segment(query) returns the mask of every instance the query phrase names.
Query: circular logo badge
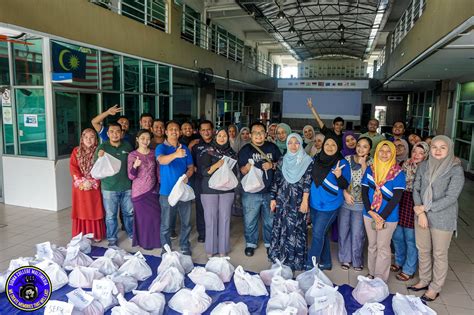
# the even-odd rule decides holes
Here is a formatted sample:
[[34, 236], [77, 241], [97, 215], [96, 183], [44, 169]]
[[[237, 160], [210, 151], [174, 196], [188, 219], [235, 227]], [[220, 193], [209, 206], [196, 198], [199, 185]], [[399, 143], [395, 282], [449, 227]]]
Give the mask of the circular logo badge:
[[6, 281], [5, 292], [10, 303], [19, 310], [26, 311], [34, 311], [43, 307], [49, 300], [52, 292], [51, 290], [52, 286], [49, 278], [46, 273], [37, 267], [29, 266], [24, 266], [13, 271]]

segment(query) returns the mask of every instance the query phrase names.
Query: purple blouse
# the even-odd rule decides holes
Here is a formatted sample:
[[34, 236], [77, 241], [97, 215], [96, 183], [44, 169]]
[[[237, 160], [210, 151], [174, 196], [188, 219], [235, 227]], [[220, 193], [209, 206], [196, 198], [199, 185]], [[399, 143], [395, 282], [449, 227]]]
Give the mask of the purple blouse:
[[[140, 196], [151, 191], [156, 191], [158, 184], [157, 178], [159, 178], [159, 175], [156, 161], [154, 151], [152, 150], [146, 155], [142, 154], [135, 150], [129, 154], [128, 159], [128, 176], [131, 181], [132, 179], [132, 199]], [[142, 163], [137, 169], [133, 169], [133, 165], [136, 158], [138, 156]]]

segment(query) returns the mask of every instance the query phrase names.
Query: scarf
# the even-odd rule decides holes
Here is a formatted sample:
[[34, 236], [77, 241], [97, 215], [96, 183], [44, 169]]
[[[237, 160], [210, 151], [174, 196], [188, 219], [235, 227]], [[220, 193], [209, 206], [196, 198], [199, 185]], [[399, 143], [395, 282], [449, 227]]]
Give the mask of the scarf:
[[299, 148], [297, 152], [293, 153], [288, 150], [286, 154], [283, 157], [282, 169], [282, 173], [286, 181], [291, 184], [297, 183], [302, 177], [305, 173], [312, 160], [310, 156], [306, 154], [304, 150], [302, 145], [303, 141], [300, 135], [293, 133], [287, 137], [287, 146], [290, 138], [296, 138], [300, 144]]
[[[291, 132], [291, 127], [288, 125], [284, 123], [281, 123], [277, 125], [276, 132], [275, 143], [279, 149], [282, 154], [287, 150], [287, 140], [288, 136]], [[279, 128], [281, 128], [285, 130], [287, 135], [287, 138], [283, 141], [279, 140], [277, 133]]]
[[[315, 133], [314, 128], [310, 125], [305, 125], [303, 129], [303, 139], [305, 144], [308, 145], [313, 144], [315, 140]], [[304, 135], [304, 133], [306, 129], [311, 129], [313, 133], [313, 137], [311, 138], [306, 138]]]
[[[230, 144], [228, 133], [227, 129], [223, 128], [219, 128], [216, 134], [216, 135], [212, 141], [211, 144], [207, 150], [209, 154], [219, 158], [221, 158], [224, 156], [230, 157], [234, 159], [236, 159], [236, 154], [234, 150], [232, 148]], [[216, 141], [217, 135], [221, 132], [225, 132], [228, 138], [227, 142], [226, 143], [221, 145], [217, 143], [217, 139]]]
[[341, 152], [342, 156], [353, 155], [356, 153], [356, 148], [351, 148], [347, 147], [346, 143], [346, 139], [349, 135], [350, 136], [354, 137], [356, 141], [358, 140], [358, 136], [352, 131], [345, 131], [343, 135], [343, 148]]
[[394, 141], [400, 141], [403, 145], [405, 147], [404, 154], [400, 156], [397, 156], [396, 159], [397, 163], [400, 163], [406, 161], [408, 159], [409, 151], [410, 153], [409, 146], [409, 145], [407, 141], [403, 139], [399, 139]]
[[[331, 171], [334, 165], [336, 165], [339, 160], [343, 159], [342, 155], [340, 154], [340, 150], [339, 143], [337, 140], [335, 135], [329, 134], [325, 137], [322, 147], [321, 152], [315, 156], [314, 161], [312, 172], [312, 177], [315, 185], [318, 187], [322, 184], [324, 180]], [[331, 155], [327, 155], [324, 149], [324, 145], [329, 139], [333, 140], [338, 148], [335, 154]]]
[[456, 165], [460, 162], [454, 155], [454, 145], [451, 139], [444, 135], [440, 135], [433, 138], [431, 144], [432, 147], [435, 142], [443, 142], [448, 145], [448, 155], [443, 159], [439, 160], [434, 157], [430, 152], [428, 160], [428, 168], [427, 173], [428, 181], [428, 185], [424, 194], [423, 195], [423, 204], [425, 208], [425, 212], [431, 209], [433, 195], [432, 184], [439, 178], [445, 175], [452, 167]]
[[[267, 140], [268, 141], [273, 143], [275, 141], [276, 137], [276, 133], [278, 124], [276, 123], [272, 123], [268, 126], [267, 133], [268, 133]], [[273, 137], [271, 134], [270, 136], [269, 130], [270, 130], [272, 126], [276, 126], [274, 132]]]
[[238, 153], [239, 149], [240, 140], [238, 127], [236, 125], [232, 124], [233, 125], [229, 125], [228, 130], [232, 126], [235, 128], [236, 132], [236, 136], [235, 138], [231, 138], [229, 135], [229, 141], [232, 148], [236, 153], [237, 151]]
[[[80, 143], [78, 147], [76, 158], [77, 158], [79, 168], [84, 178], [91, 178], [90, 172], [93, 166], [93, 157], [97, 147], [98, 146], [97, 141], [97, 136], [94, 130], [90, 128], [86, 128], [81, 135]], [[94, 134], [95, 138], [95, 143], [91, 147], [87, 147], [84, 143], [84, 139], [85, 135], [90, 132]]]
[[[382, 204], [383, 198], [381, 190], [381, 187], [383, 187], [387, 181], [394, 179], [401, 171], [401, 167], [396, 163], [396, 152], [395, 145], [391, 142], [387, 140], [383, 140], [377, 145], [374, 158], [374, 162], [371, 168], [373, 176], [375, 183], [375, 191], [373, 196], [373, 200], [371, 206], [371, 210], [378, 211]], [[391, 157], [389, 161], [385, 162], [381, 161], [378, 156], [380, 149], [386, 144], [390, 149], [391, 153]]]
[[[406, 189], [404, 190], [411, 192], [413, 191], [413, 184], [415, 177], [417, 168], [419, 163], [415, 163], [415, 162], [412, 157], [403, 164], [402, 168], [406, 175]], [[416, 144], [415, 144], [412, 150], [412, 154], [413, 156], [413, 152], [416, 148], [420, 148], [423, 149], [424, 159], [422, 160], [426, 160], [428, 158], [429, 150], [429, 145], [425, 142], [420, 142]]]
[[238, 137], [238, 150], [239, 152], [242, 148], [242, 147], [251, 142], [251, 141], [250, 137], [248, 140], [242, 140], [241, 136], [243, 132], [244, 131], [248, 131], [250, 134], [250, 129], [247, 127], [243, 127], [240, 131]]

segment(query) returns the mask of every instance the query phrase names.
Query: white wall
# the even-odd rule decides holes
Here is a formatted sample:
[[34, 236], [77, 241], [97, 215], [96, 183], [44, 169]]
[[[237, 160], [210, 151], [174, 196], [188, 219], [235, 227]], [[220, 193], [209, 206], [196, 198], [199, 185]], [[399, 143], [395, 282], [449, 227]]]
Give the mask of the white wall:
[[72, 203], [72, 180], [69, 169], [69, 164], [70, 160], [68, 157], [67, 159], [57, 160], [55, 170], [56, 180], [57, 202], [57, 209], [59, 210], [71, 207]]

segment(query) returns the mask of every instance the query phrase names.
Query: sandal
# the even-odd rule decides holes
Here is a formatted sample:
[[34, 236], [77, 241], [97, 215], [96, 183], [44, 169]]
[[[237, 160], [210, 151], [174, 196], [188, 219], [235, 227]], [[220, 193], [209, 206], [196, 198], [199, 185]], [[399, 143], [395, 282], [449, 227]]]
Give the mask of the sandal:
[[439, 296], [440, 294], [438, 293], [437, 292], [434, 298], [432, 298], [428, 297], [425, 292], [421, 298], [422, 301], [428, 302], [432, 302], [436, 300]]
[[350, 268], [350, 264], [346, 263], [342, 263], [341, 266], [342, 269], [345, 270], [349, 270]]
[[395, 272], [399, 272], [401, 269], [401, 267], [395, 264], [392, 264], [390, 267], [390, 271]]
[[358, 272], [362, 271], [363, 269], [362, 265], [361, 267], [353, 267], [354, 270]]
[[404, 282], [414, 278], [414, 275], [409, 275], [403, 272], [400, 272], [400, 273], [396, 275], [397, 280], [401, 281], [405, 281]]

